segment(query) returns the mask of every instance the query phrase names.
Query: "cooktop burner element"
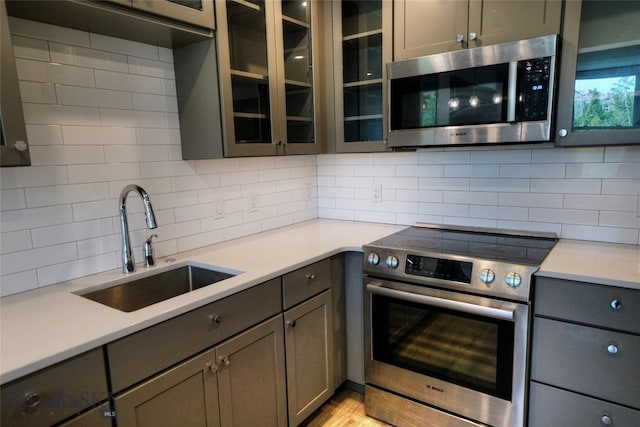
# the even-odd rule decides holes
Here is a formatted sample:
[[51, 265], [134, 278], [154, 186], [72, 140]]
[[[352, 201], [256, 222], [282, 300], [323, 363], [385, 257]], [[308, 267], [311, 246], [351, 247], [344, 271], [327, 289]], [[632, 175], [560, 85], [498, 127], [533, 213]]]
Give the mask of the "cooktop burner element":
[[556, 235], [548, 233], [533, 233], [481, 228], [469, 228], [423, 224], [417, 224], [364, 246], [365, 250], [364, 272], [369, 275], [392, 278], [448, 289], [454, 289], [477, 294], [490, 295], [512, 299], [528, 301], [531, 277], [551, 250], [557, 241]]

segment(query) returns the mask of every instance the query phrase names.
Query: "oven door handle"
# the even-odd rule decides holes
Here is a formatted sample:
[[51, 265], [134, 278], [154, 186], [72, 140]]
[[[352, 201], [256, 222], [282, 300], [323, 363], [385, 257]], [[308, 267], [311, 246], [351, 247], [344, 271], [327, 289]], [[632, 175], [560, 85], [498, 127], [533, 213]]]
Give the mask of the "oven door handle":
[[368, 284], [366, 287], [369, 292], [373, 294], [390, 297], [406, 301], [432, 305], [438, 307], [481, 316], [485, 317], [489, 317], [502, 320], [513, 321], [515, 316], [515, 311], [507, 310], [484, 306], [442, 298], [434, 297], [420, 294], [416, 294], [376, 285]]

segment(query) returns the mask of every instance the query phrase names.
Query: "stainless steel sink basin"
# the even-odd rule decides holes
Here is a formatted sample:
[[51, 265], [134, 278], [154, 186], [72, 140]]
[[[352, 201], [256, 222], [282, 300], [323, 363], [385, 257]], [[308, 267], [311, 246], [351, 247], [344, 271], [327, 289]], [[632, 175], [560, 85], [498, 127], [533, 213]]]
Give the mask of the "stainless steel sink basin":
[[190, 265], [187, 265], [145, 277], [138, 278], [121, 284], [79, 295], [124, 312], [131, 312], [168, 299], [221, 281], [236, 275], [233, 274]]

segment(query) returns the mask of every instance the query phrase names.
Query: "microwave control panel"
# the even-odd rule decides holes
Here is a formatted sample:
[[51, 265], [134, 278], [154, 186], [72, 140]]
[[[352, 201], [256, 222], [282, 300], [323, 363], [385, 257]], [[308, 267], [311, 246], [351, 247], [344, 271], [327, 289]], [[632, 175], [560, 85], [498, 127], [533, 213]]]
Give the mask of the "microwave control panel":
[[521, 88], [520, 92], [522, 101], [521, 117], [523, 121], [535, 121], [547, 119], [549, 94], [552, 89], [550, 86], [551, 62], [552, 57], [543, 57], [524, 61], [520, 61]]

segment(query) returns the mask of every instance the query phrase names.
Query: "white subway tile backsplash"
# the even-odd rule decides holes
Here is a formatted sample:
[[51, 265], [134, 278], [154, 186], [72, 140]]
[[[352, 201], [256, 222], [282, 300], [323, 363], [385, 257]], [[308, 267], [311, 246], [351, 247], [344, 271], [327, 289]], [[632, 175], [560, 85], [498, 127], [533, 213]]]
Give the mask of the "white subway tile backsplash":
[[140, 128], [136, 130], [139, 145], [180, 145], [180, 134], [179, 130], [173, 129], [166, 129], [160, 128], [156, 129], [152, 128]]
[[104, 182], [123, 179], [136, 180], [140, 178], [140, 169], [138, 163], [106, 163], [108, 164], [88, 165], [68, 165], [69, 184], [93, 183]]
[[161, 61], [159, 60], [154, 60], [133, 56], [129, 56], [128, 63], [128, 69], [129, 73], [161, 78], [166, 79], [174, 79], [174, 67], [172, 62]]
[[51, 146], [32, 146], [30, 150], [31, 161], [34, 166], [67, 165], [84, 164], [95, 164], [104, 163], [105, 158], [103, 146], [96, 146], [55, 145]]
[[73, 221], [72, 210], [71, 205], [63, 204], [62, 205], [39, 208], [32, 208], [0, 212], [0, 222], [2, 225], [2, 233], [21, 230], [27, 230], [40, 227], [71, 222]]
[[623, 179], [633, 179], [640, 180], [640, 168], [638, 167], [638, 163], [585, 163], [583, 164], [567, 164], [566, 177], [569, 178], [600, 178]]
[[12, 38], [14, 57], [42, 61], [50, 61], [49, 45], [46, 41], [28, 37], [18, 36], [14, 34]]
[[25, 81], [29, 81], [64, 84], [88, 87], [94, 87], [95, 83], [94, 74], [92, 69], [66, 65], [62, 64], [16, 58], [16, 67], [19, 79]]
[[604, 148], [600, 147], [595, 147], [593, 148], [577, 148], [549, 149], [533, 150], [532, 155], [532, 163], [536, 164], [543, 163], [551, 164], [566, 163], [579, 163], [602, 162], [604, 157]]
[[40, 124], [63, 125], [85, 125], [94, 126], [100, 124], [100, 116], [98, 108], [54, 105], [49, 105], [29, 103], [23, 103], [23, 108], [26, 124]]
[[467, 152], [470, 154], [469, 161], [472, 164], [527, 164], [531, 163], [531, 150], [507, 149], [509, 150], [501, 150], [477, 151]]
[[172, 49], [163, 47], [158, 47], [159, 60], [161, 61], [173, 63], [174, 62]]
[[38, 279], [40, 286], [45, 286], [79, 277], [90, 275], [116, 268], [117, 264], [115, 255], [112, 252], [107, 254], [81, 259], [40, 268], [37, 271]]
[[137, 140], [136, 129], [132, 128], [120, 127], [81, 126], [80, 126], [62, 126], [62, 135], [65, 145], [80, 145], [84, 146], [97, 145], [109, 146], [110, 145], [121, 145], [136, 144]]
[[602, 184], [601, 180], [585, 179], [531, 179], [531, 192], [540, 193], [580, 194], [600, 194]]
[[140, 93], [163, 94], [163, 89], [162, 80], [158, 78], [124, 73], [100, 70], [94, 70], [95, 75], [96, 87], [100, 88], [125, 91], [135, 93]]
[[523, 221], [527, 221], [529, 214], [529, 209], [521, 207], [491, 206], [469, 205], [469, 216], [475, 218], [496, 219], [500, 220]]
[[32, 236], [34, 247], [50, 246], [60, 243], [69, 242], [73, 242], [90, 238], [111, 235], [114, 231], [112, 225], [112, 221], [108, 219], [95, 220], [58, 225], [33, 229]]
[[0, 191], [0, 211], [6, 211], [26, 208], [26, 198], [24, 189], [8, 189]]
[[529, 208], [529, 221], [544, 223], [571, 224], [598, 225], [599, 212], [595, 210], [556, 209], [544, 208]]
[[118, 214], [118, 204], [117, 200], [105, 199], [106, 200], [101, 200], [89, 202], [74, 203], [72, 206], [73, 214], [73, 220], [77, 222], [86, 221], [96, 219], [111, 218]]
[[636, 146], [623, 146], [619, 147], [607, 147], [605, 151], [605, 162], [624, 163], [640, 163], [640, 147]]
[[445, 191], [443, 195], [443, 202], [451, 204], [488, 205], [498, 205], [498, 193], [490, 192], [477, 192], [455, 191]]
[[[419, 178], [419, 188], [426, 190], [441, 190], [462, 191], [469, 190], [470, 186], [470, 179], [466, 178]], [[474, 183], [479, 180], [473, 180]]]
[[46, 83], [22, 81], [20, 84], [20, 91], [21, 97], [24, 102], [36, 103], [53, 104], [57, 102], [55, 87], [53, 83]]
[[16, 252], [8, 254], [3, 254], [0, 260], [0, 268], [3, 276], [37, 268], [69, 261], [78, 258], [76, 242], [55, 245], [46, 247], [30, 249], [25, 251]]
[[128, 163], [151, 162], [165, 162], [169, 160], [169, 156], [168, 147], [165, 145], [148, 146], [136, 145], [109, 145], [104, 147], [106, 163]]
[[530, 192], [530, 180], [525, 178], [479, 178], [470, 180], [469, 189], [472, 191], [487, 191], [510, 192]]
[[457, 204], [433, 203], [424, 203], [420, 202], [419, 205], [419, 213], [422, 214], [433, 215], [445, 217], [469, 217], [469, 205]]
[[133, 107], [138, 110], [169, 112], [178, 112], [177, 99], [175, 96], [171, 96], [137, 93], [133, 93]]
[[572, 195], [568, 194], [564, 196], [564, 207], [571, 209], [586, 209], [630, 212], [635, 212], [637, 204], [637, 196], [599, 195]]
[[442, 177], [448, 175], [442, 175], [445, 173], [442, 165], [419, 165], [415, 164], [411, 165], [406, 165], [402, 164], [396, 166], [396, 175], [400, 177], [417, 177], [421, 178], [434, 177]]
[[538, 207], [547, 208], [562, 208], [563, 204], [563, 194], [526, 193], [500, 193], [498, 204], [504, 206]]
[[31, 234], [29, 230], [21, 230], [13, 232], [0, 233], [0, 253], [3, 254], [22, 251], [28, 250], [32, 248]]
[[422, 150], [418, 152], [418, 164], [470, 164], [471, 153], [469, 151], [459, 152], [447, 152], [427, 150]]
[[565, 175], [565, 164], [500, 164], [500, 177], [507, 178], [563, 178]]
[[158, 47], [134, 41], [121, 39], [109, 36], [93, 33], [89, 33], [91, 45], [92, 49], [118, 53], [138, 57], [152, 59], [158, 59], [159, 57]]
[[108, 188], [106, 183], [96, 183], [94, 184], [78, 184], [59, 186], [40, 187], [30, 188], [26, 189], [27, 203], [30, 208], [37, 207], [57, 205], [67, 205], [72, 203], [92, 201], [100, 200], [108, 198]]
[[22, 272], [14, 274], [2, 275], [0, 283], [0, 297], [8, 296], [9, 295], [30, 290], [37, 289], [38, 285], [36, 270], [31, 270]]
[[640, 180], [621, 180], [605, 179], [602, 183], [602, 194], [629, 195], [636, 195], [640, 194]]
[[600, 211], [599, 225], [604, 226], [627, 228], [640, 229], [640, 217], [634, 212], [618, 212]]
[[444, 165], [444, 177], [475, 178], [487, 178], [498, 177], [500, 172], [499, 165], [495, 164], [477, 165], [470, 164], [468, 165]]
[[638, 244], [638, 239], [639, 231], [636, 229], [606, 227], [601, 227], [580, 225], [562, 224], [562, 237], [570, 239], [587, 240], [595, 241], [614, 242], [629, 244]]
[[113, 127], [143, 127], [152, 128], [165, 127], [166, 122], [164, 113], [160, 112], [143, 111], [120, 109], [112, 109], [100, 108], [100, 122], [102, 126]]
[[61, 126], [57, 125], [27, 125], [26, 127], [28, 140], [30, 145], [41, 145], [45, 146], [50, 145], [59, 145], [63, 143]]
[[49, 47], [51, 54], [51, 61], [57, 63], [77, 66], [95, 69], [107, 70], [121, 72], [127, 72], [128, 67], [126, 55], [119, 54], [76, 46], [58, 43], [50, 42]]
[[133, 105], [131, 93], [119, 91], [71, 86], [57, 84], [55, 87], [58, 103], [64, 105], [69, 105], [89, 107], [99, 107], [112, 108], [131, 109]]
[[443, 203], [443, 191], [427, 190], [412, 190], [398, 189], [395, 193], [395, 199], [399, 201], [411, 201], [415, 202], [438, 203]]

